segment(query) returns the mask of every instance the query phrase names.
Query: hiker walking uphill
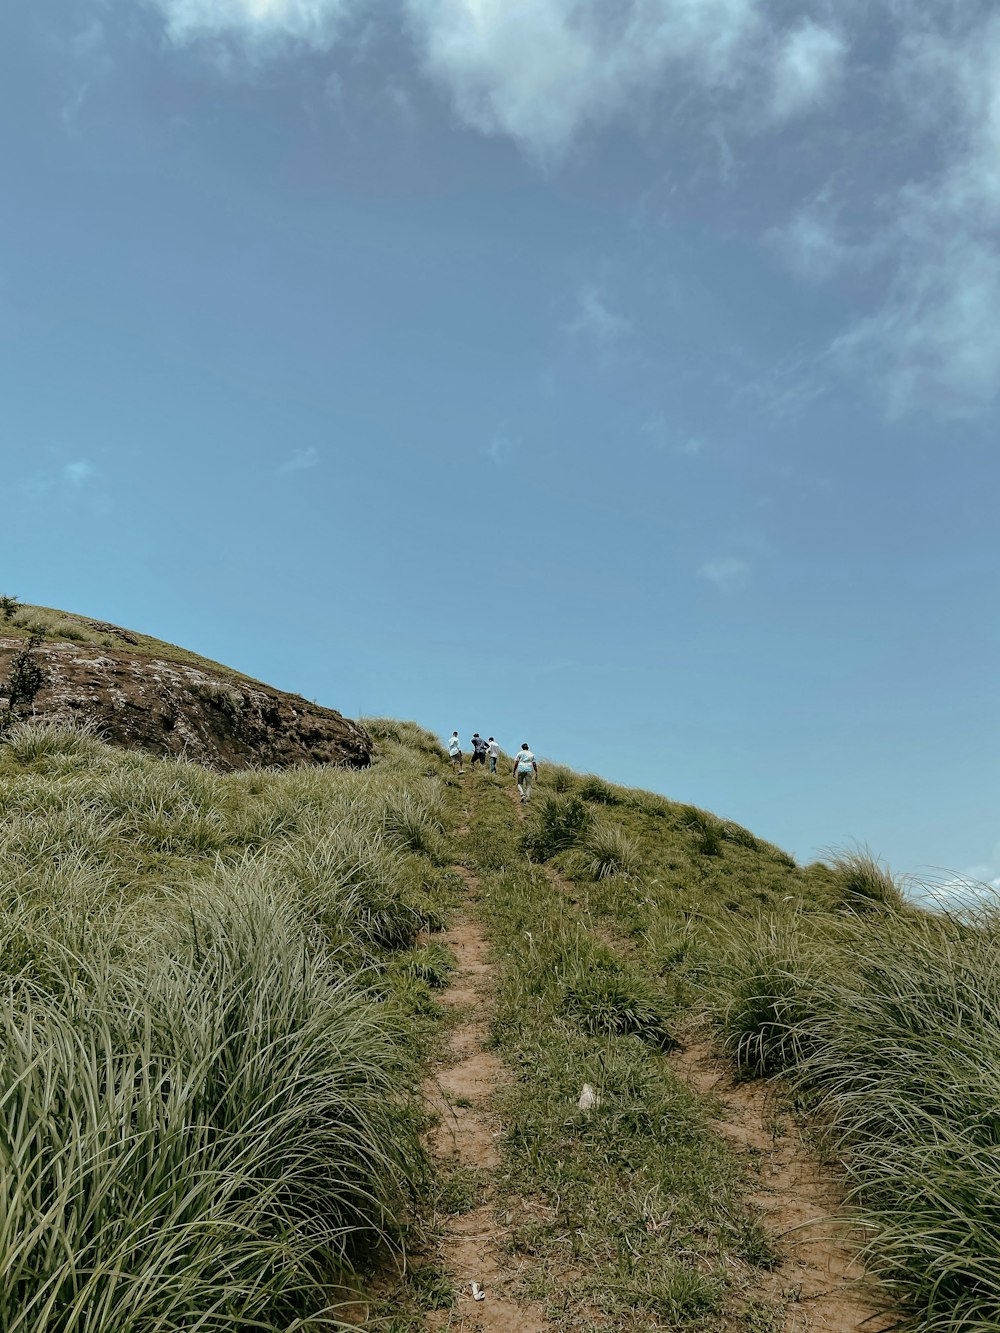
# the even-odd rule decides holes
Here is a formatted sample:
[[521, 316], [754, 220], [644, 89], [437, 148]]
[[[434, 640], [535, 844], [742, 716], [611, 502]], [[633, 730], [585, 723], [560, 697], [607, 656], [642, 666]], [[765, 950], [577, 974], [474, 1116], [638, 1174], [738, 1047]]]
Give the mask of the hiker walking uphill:
[[487, 739], [490, 773], [496, 773], [497, 769], [497, 761], [500, 753], [500, 749], [499, 745], [492, 736]]
[[533, 779], [537, 774], [537, 765], [533, 754], [526, 743], [523, 744], [515, 759], [513, 774], [516, 778], [521, 802], [525, 804], [530, 798]]
[[465, 772], [462, 766], [462, 754], [458, 731], [453, 732], [448, 744], [448, 750], [453, 769], [457, 770], [460, 774]]
[[472, 749], [472, 764], [474, 768], [477, 763], [485, 767], [485, 763], [488, 746], [487, 741], [482, 738], [478, 732], [475, 732], [470, 742]]

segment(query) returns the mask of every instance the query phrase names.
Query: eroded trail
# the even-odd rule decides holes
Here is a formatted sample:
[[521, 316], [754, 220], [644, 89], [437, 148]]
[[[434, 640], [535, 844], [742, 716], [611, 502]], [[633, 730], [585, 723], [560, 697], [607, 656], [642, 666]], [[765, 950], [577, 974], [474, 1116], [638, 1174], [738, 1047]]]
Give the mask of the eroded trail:
[[[457, 1010], [458, 1022], [453, 1026], [448, 1053], [428, 1087], [428, 1098], [439, 1118], [428, 1143], [440, 1171], [447, 1173], [472, 1168], [482, 1173], [477, 1205], [444, 1220], [441, 1243], [441, 1262], [458, 1295], [454, 1309], [430, 1312], [424, 1317], [427, 1329], [466, 1330], [470, 1333], [544, 1333], [552, 1327], [540, 1307], [518, 1303], [511, 1293], [518, 1273], [509, 1258], [508, 1237], [497, 1222], [490, 1178], [501, 1161], [496, 1144], [503, 1127], [491, 1109], [491, 1100], [502, 1076], [502, 1063], [486, 1047], [489, 1031], [492, 970], [486, 941], [476, 915], [478, 880], [468, 869], [458, 866], [468, 893], [467, 904], [442, 938], [454, 954], [458, 965], [442, 1002]], [[471, 1284], [478, 1283], [484, 1298], [475, 1300]]]
[[783, 1313], [782, 1333], [884, 1333], [897, 1324], [865, 1289], [865, 1273], [847, 1226], [836, 1218], [843, 1215], [843, 1194], [835, 1174], [808, 1148], [792, 1118], [776, 1108], [765, 1084], [759, 1081], [735, 1082], [730, 1067], [718, 1059], [707, 1041], [693, 1045], [671, 1057], [674, 1068], [696, 1090], [715, 1099], [722, 1112], [712, 1125], [759, 1175], [759, 1188], [750, 1198], [773, 1237], [782, 1261], [770, 1273], [762, 1273], [757, 1290]]
[[[710, 1124], [747, 1163], [751, 1176], [758, 1175], [760, 1185], [747, 1200], [759, 1212], [781, 1261], [769, 1272], [761, 1272], [754, 1294], [779, 1312], [781, 1333], [885, 1333], [899, 1324], [898, 1314], [891, 1314], [875, 1298], [859, 1255], [860, 1241], [845, 1220], [843, 1191], [837, 1176], [806, 1143], [792, 1117], [779, 1111], [767, 1085], [759, 1080], [739, 1081], [730, 1065], [715, 1054], [710, 1041], [702, 1039], [668, 1056], [673, 1069], [697, 1092], [713, 1099], [721, 1112]], [[553, 887], [575, 899], [574, 888], [549, 864], [543, 868]], [[518, 821], [525, 819], [525, 809], [511, 792]]]
[[[780, 1260], [772, 1269], [733, 1272], [733, 1280], [758, 1309], [772, 1310], [767, 1329], [782, 1333], [885, 1333], [898, 1323], [867, 1289], [855, 1239], [837, 1218], [844, 1206], [838, 1175], [824, 1166], [789, 1116], [781, 1112], [765, 1083], [737, 1081], [729, 1064], [717, 1056], [708, 1040], [692, 1040], [684, 1049], [666, 1057], [677, 1075], [714, 1105], [712, 1127], [746, 1163], [749, 1177], [759, 1182], [747, 1201], [760, 1215]], [[457, 866], [467, 890], [464, 904], [443, 937], [458, 963], [442, 999], [455, 1015], [448, 1049], [426, 1090], [438, 1118], [428, 1143], [442, 1177], [475, 1172], [476, 1189], [463, 1208], [440, 1219], [439, 1261], [457, 1296], [453, 1307], [424, 1314], [426, 1330], [460, 1329], [472, 1333], [545, 1333], [556, 1328], [541, 1306], [519, 1302], [516, 1295], [522, 1276], [503, 1220], [517, 1214], [516, 1201], [508, 1199], [501, 1215], [491, 1180], [502, 1163], [498, 1144], [504, 1128], [493, 1106], [505, 1067], [489, 1048], [494, 972], [477, 905], [481, 888], [476, 875], [463, 866]], [[548, 865], [544, 871], [555, 889], [576, 901], [575, 888]], [[737, 1316], [720, 1316], [717, 1333], [740, 1333], [749, 1326]], [[520, 823], [527, 813], [511, 790], [515, 819]], [[483, 1300], [475, 1300], [473, 1283], [484, 1292]]]

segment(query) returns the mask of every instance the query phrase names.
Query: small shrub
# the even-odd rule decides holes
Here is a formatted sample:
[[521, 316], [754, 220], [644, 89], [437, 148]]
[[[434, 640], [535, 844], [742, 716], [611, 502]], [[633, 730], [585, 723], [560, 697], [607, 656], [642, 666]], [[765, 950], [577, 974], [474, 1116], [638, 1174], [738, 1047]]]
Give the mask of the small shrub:
[[10, 621], [19, 608], [19, 601], [16, 596], [0, 595], [0, 613], [6, 621]]
[[632, 879], [638, 875], [640, 867], [640, 851], [633, 839], [628, 836], [620, 826], [598, 821], [591, 826], [582, 842], [583, 851], [589, 856], [588, 869], [592, 877], [598, 880], [617, 875]]
[[744, 847], [750, 851], [759, 852], [762, 848], [760, 841], [748, 830], [733, 821], [726, 820], [721, 822], [720, 832], [723, 839], [736, 845]]
[[25, 720], [14, 723], [5, 733], [3, 744], [14, 759], [23, 766], [55, 758], [71, 757], [86, 761], [98, 760], [105, 752], [94, 727], [86, 723], [62, 723], [49, 720]]
[[549, 786], [557, 793], [566, 793], [573, 790], [575, 783], [575, 776], [570, 770], [562, 766], [551, 766], [546, 768], [546, 779]]
[[26, 645], [14, 655], [11, 661], [6, 690], [10, 708], [12, 712], [23, 706], [30, 708], [39, 692], [47, 682], [47, 674], [42, 666], [32, 655], [42, 642], [42, 635], [32, 632]]
[[682, 823], [696, 834], [698, 851], [705, 856], [721, 856], [723, 836], [723, 825], [714, 815], [692, 806], [683, 806], [682, 811]]
[[883, 864], [866, 847], [844, 851], [836, 851], [829, 861], [836, 878], [838, 905], [859, 912], [884, 909], [895, 911], [904, 911], [906, 903], [901, 885]]
[[443, 854], [443, 846], [441, 838], [441, 822], [433, 803], [403, 788], [389, 796], [385, 802], [384, 828], [388, 838], [404, 850], [425, 854], [433, 860], [440, 860]]
[[447, 947], [438, 942], [433, 942], [413, 951], [399, 962], [399, 970], [415, 979], [425, 982], [431, 989], [438, 990], [444, 989], [448, 984], [450, 976], [456, 965], [455, 957]]
[[539, 860], [548, 860], [559, 852], [579, 842], [589, 827], [592, 817], [586, 803], [577, 796], [551, 796], [538, 803], [523, 839], [523, 846], [527, 854]]
[[205, 680], [197, 683], [194, 687], [194, 693], [210, 705], [218, 708], [230, 716], [235, 717], [242, 711], [245, 702], [243, 694], [238, 690], [225, 682], [214, 680]]
[[641, 977], [628, 975], [623, 969], [605, 966], [593, 968], [574, 978], [563, 990], [562, 1005], [564, 1012], [573, 1017], [587, 1033], [602, 1036], [617, 1036], [632, 1035], [661, 1049], [669, 1049], [676, 1044], [666, 1028], [665, 1016], [659, 1003], [648, 984]]
[[609, 805], [621, 804], [621, 798], [611, 785], [599, 777], [589, 774], [581, 783], [577, 793], [584, 800]]

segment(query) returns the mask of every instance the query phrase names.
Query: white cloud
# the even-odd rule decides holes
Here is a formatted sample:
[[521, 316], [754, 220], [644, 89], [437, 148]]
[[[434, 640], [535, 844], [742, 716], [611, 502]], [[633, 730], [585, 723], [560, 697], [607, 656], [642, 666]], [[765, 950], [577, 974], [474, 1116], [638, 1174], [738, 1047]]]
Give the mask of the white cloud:
[[294, 450], [290, 457], [278, 466], [275, 470], [275, 475], [286, 475], [292, 473], [311, 469], [319, 466], [322, 460], [319, 451], [313, 446]]
[[705, 87], [721, 89], [741, 80], [745, 62], [762, 29], [761, 0], [406, 0], [429, 74], [449, 91], [459, 118], [482, 132], [506, 134], [543, 156], [562, 153], [582, 130], [634, 112], [674, 74], [677, 80], [692, 78]]
[[577, 312], [573, 320], [564, 326], [566, 332], [575, 336], [584, 336], [600, 346], [607, 347], [623, 338], [633, 330], [633, 324], [630, 319], [611, 309], [598, 289], [587, 284], [577, 293]]
[[[978, 414], [997, 400], [1000, 378], [1000, 14], [984, 0], [876, 0], [873, 5], [824, 6], [838, 21], [786, 17], [790, 7], [773, 0], [401, 0], [396, 12], [426, 74], [447, 96], [460, 123], [485, 134], [507, 136], [540, 161], [555, 162], [588, 134], [615, 123], [630, 122], [654, 132], [674, 107], [688, 106], [676, 123], [695, 124], [717, 152], [721, 183], [747, 180], [746, 140], [831, 106], [852, 73], [864, 98], [882, 97], [881, 116], [869, 116], [859, 150], [866, 167], [851, 176], [849, 139], [838, 140], [847, 162], [842, 199], [824, 195], [790, 210], [790, 220], [765, 237], [803, 281], [819, 282], [851, 270], [870, 271], [865, 313], [828, 349], [852, 377], [871, 377], [892, 415], [927, 409], [949, 417]], [[360, 20], [377, 10], [372, 0], [140, 0], [162, 12], [170, 38], [179, 43], [222, 38], [219, 68], [235, 67], [236, 42], [258, 57], [297, 41], [325, 51], [348, 33], [360, 43]], [[568, 328], [608, 347], [629, 332], [632, 325], [594, 287], [581, 293], [579, 314]], [[876, 29], [894, 67], [877, 87], [852, 50], [873, 50], [869, 40]], [[406, 84], [389, 81], [383, 95], [405, 122], [415, 107]], [[84, 83], [64, 107], [68, 125], [74, 123], [88, 90]], [[805, 161], [801, 142], [788, 176]], [[88, 31], [80, 37], [85, 48], [98, 39]], [[824, 152], [836, 149], [833, 135], [823, 140]], [[855, 178], [865, 195], [848, 195]]]
[[928, 147], [939, 154], [939, 166], [922, 180], [895, 192], [896, 217], [882, 228], [875, 241], [897, 257], [885, 303], [836, 342], [834, 349], [853, 371], [861, 369], [875, 377], [892, 416], [925, 409], [947, 417], [975, 416], [995, 402], [1000, 386], [1000, 68], [1000, 16], [994, 15], [958, 34], [922, 33], [904, 40], [896, 71], [896, 86], [913, 129], [926, 136]]
[[970, 237], [935, 237], [925, 249], [903, 260], [886, 304], [835, 342], [834, 351], [851, 368], [876, 377], [890, 416], [899, 418], [922, 408], [953, 419], [976, 416], [992, 404], [1000, 387], [1000, 256], [995, 249]]
[[749, 579], [751, 570], [748, 562], [738, 557], [721, 557], [703, 563], [697, 571], [699, 576], [714, 584], [720, 591], [730, 591], [745, 586]]
[[202, 37], [230, 33], [252, 39], [281, 38], [300, 40], [316, 46], [325, 46], [332, 43], [339, 24], [353, 6], [350, 0], [147, 0], [163, 12], [170, 37], [181, 44]]
[[780, 40], [773, 70], [773, 84], [770, 113], [778, 120], [785, 120], [802, 113], [815, 110], [831, 99], [842, 78], [848, 46], [840, 34], [808, 19]]

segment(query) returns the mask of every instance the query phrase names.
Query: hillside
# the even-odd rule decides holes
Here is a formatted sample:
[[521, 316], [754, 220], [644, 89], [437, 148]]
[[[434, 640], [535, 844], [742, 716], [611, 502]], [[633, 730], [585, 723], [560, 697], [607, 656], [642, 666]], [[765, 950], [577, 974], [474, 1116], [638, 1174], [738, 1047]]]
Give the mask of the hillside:
[[[109, 746], [85, 729], [38, 718], [9, 724], [0, 740], [0, 1087], [7, 1129], [0, 1147], [6, 1182], [0, 1327], [21, 1333], [378, 1329], [388, 1333], [640, 1330], [740, 1333], [913, 1329], [942, 1333], [1000, 1328], [996, 1049], [1000, 1008], [994, 925], [927, 916], [907, 907], [885, 868], [858, 854], [807, 868], [738, 825], [680, 802], [544, 764], [530, 806], [519, 805], [508, 774], [452, 773], [437, 739], [414, 724], [366, 719], [373, 764], [223, 772], [186, 759]], [[150, 690], [167, 659], [150, 651]]]
[[60, 722], [85, 722], [112, 744], [160, 755], [182, 755], [225, 772], [253, 766], [286, 767], [303, 763], [327, 763], [363, 766], [370, 761], [371, 743], [364, 730], [337, 712], [275, 689], [187, 651], [112, 624], [39, 607], [16, 605], [7, 597], [0, 600], [0, 708], [10, 705], [10, 666], [27, 647], [38, 674], [30, 700], [14, 700], [35, 717]]

